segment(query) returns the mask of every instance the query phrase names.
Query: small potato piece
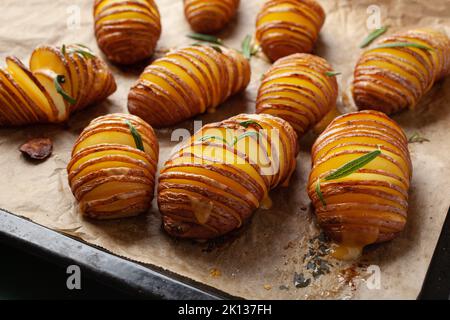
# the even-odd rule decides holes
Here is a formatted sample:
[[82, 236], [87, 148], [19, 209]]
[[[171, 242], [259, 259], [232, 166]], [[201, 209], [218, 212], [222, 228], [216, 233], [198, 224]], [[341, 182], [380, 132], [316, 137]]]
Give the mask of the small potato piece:
[[287, 186], [296, 166], [296, 158], [298, 151], [297, 138], [294, 130], [285, 120], [268, 115], [252, 115], [242, 114], [224, 121], [204, 126], [166, 162], [159, 179], [158, 202], [165, 229], [170, 235], [181, 238], [210, 239], [223, 235], [239, 228], [248, 221], [257, 208], [266, 207], [270, 201], [268, 194], [270, 190], [279, 186]]
[[96, 0], [94, 4], [95, 33], [98, 44], [109, 60], [118, 64], [129, 65], [151, 57], [154, 51], [161, 34], [161, 26], [160, 15], [156, 3], [152, 0]]
[[[134, 216], [147, 211], [150, 207], [153, 195], [159, 150], [157, 139], [152, 128], [141, 119], [135, 116], [124, 114], [111, 114], [94, 119], [90, 124], [81, 134], [74, 146], [72, 153], [72, 158], [67, 167], [69, 183], [73, 193], [80, 204], [80, 208], [85, 216], [97, 219], [110, 219]], [[143, 150], [138, 147], [139, 136], [142, 141]], [[133, 132], [132, 127], [136, 130], [137, 134]]]
[[184, 0], [184, 7], [185, 15], [192, 29], [199, 33], [209, 34], [218, 32], [224, 29], [235, 15], [240, 4], [240, 0]]
[[327, 116], [333, 116], [336, 112], [336, 102], [338, 94], [338, 88], [336, 77], [327, 75], [327, 72], [334, 71], [325, 59], [309, 54], [294, 54], [279, 60], [265, 73], [258, 93], [256, 109], [258, 113], [270, 114], [282, 118], [290, 123], [300, 137], [313, 127], [323, 120]]
[[265, 2], [257, 17], [256, 30], [256, 38], [260, 44], [264, 53], [268, 56], [270, 60], [275, 61], [283, 57], [296, 53], [311, 53], [314, 47], [321, 29], [325, 20], [325, 12], [318, 2], [314, 0], [270, 0]]
[[[362, 111], [341, 116], [333, 121], [316, 141], [312, 150], [313, 167], [309, 178], [308, 193], [314, 205], [318, 222], [328, 236], [339, 245], [335, 252], [335, 256], [342, 259], [352, 259], [358, 257], [366, 245], [393, 239], [403, 230], [407, 220], [408, 194], [412, 173], [412, 168], [407, 139], [401, 128], [384, 114], [376, 111]], [[349, 175], [327, 181], [328, 176], [344, 165], [378, 149], [382, 153], [370, 162]]]
[[245, 89], [250, 82], [250, 66], [248, 60], [235, 50], [225, 48], [221, 48], [219, 53], [215, 48], [206, 45], [183, 48], [170, 52], [164, 57], [155, 61], [146, 68], [135, 85], [131, 88], [128, 99], [128, 108], [130, 112], [142, 118], [155, 127], [168, 127], [217, 107], [231, 96]]
[[37, 139], [32, 139], [27, 142], [21, 146], [19, 150], [25, 155], [31, 159], [38, 160], [43, 160], [47, 158], [52, 154], [53, 148], [53, 143], [51, 139], [47, 138], [35, 138]]
[[[360, 110], [369, 109], [380, 111], [388, 114], [392, 114], [408, 108], [413, 109], [424, 95], [431, 89], [435, 82], [450, 74], [450, 39], [443, 33], [430, 29], [417, 29], [396, 34], [385, 38], [372, 48], [363, 53], [355, 68], [352, 90], [354, 102]], [[378, 48], [379, 45], [387, 45], [393, 43], [410, 43], [424, 46], [430, 49], [411, 47]]]

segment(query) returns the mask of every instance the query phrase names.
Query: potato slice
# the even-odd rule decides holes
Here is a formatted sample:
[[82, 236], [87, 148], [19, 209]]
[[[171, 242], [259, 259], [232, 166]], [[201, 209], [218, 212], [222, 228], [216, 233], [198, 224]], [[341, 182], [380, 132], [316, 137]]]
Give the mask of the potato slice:
[[51, 97], [57, 109], [56, 122], [63, 122], [67, 120], [69, 115], [70, 108], [70, 104], [66, 101], [60, 93], [58, 93], [55, 84], [55, 80], [58, 75], [51, 70], [36, 70], [33, 74], [43, 86]]
[[3, 124], [12, 126], [21, 125], [27, 122], [28, 120], [20, 111], [22, 109], [18, 109], [12, 100], [10, 94], [9, 96], [8, 90], [0, 80], [0, 106], [4, 115], [4, 118], [8, 120], [8, 123]]
[[33, 52], [30, 59], [30, 69], [33, 73], [38, 70], [52, 70], [55, 74], [64, 76], [66, 80], [62, 87], [66, 93], [72, 97], [74, 97], [74, 93], [72, 89], [72, 81], [69, 63], [68, 62], [61, 52], [61, 51], [54, 47], [43, 46], [36, 49]]
[[55, 120], [57, 116], [57, 109], [53, 102], [53, 101], [45, 89], [34, 76], [17, 58], [11, 57], [7, 57], [6, 60], [8, 70], [13, 77], [28, 95], [39, 107], [47, 116], [47, 120], [51, 122]]
[[44, 122], [48, 120], [46, 116], [36, 104], [32, 100], [13, 78], [11, 74], [6, 70], [0, 69], [0, 79], [9, 90], [8, 91], [12, 99], [17, 106], [18, 110], [20, 108], [22, 113], [29, 122], [32, 123]]

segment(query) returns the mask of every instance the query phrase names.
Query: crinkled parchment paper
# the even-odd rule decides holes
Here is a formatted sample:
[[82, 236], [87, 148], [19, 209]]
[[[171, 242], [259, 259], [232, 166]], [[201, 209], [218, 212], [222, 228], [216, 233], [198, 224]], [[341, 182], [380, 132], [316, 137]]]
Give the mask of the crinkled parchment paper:
[[[112, 68], [119, 85], [118, 91], [108, 100], [73, 116], [67, 126], [50, 125], [0, 130], [0, 207], [45, 226], [102, 247], [118, 255], [162, 268], [220, 289], [232, 295], [251, 299], [386, 298], [416, 298], [420, 290], [446, 214], [450, 204], [450, 130], [450, 79], [438, 83], [416, 111], [406, 112], [394, 117], [410, 135], [417, 131], [431, 142], [410, 144], [414, 168], [408, 225], [402, 235], [394, 241], [368, 249], [358, 265], [328, 260], [314, 280], [311, 272], [320, 261], [315, 252], [311, 258], [304, 256], [321, 242], [313, 238], [319, 235], [305, 190], [310, 167], [310, 150], [314, 137], [311, 133], [301, 141], [302, 150], [298, 160], [298, 169], [289, 188], [273, 190], [274, 207], [270, 210], [258, 210], [249, 226], [220, 243], [202, 244], [171, 239], [162, 230], [156, 203], [148, 214], [132, 219], [107, 222], [91, 222], [81, 218], [67, 182], [66, 168], [73, 143], [80, 132], [95, 117], [108, 113], [126, 111], [127, 93], [144, 65], [130, 69]], [[320, 0], [328, 15], [317, 48], [317, 54], [327, 58], [342, 75], [339, 79], [341, 88], [340, 109], [351, 110], [346, 94], [355, 62], [361, 52], [358, 45], [368, 33], [367, 22], [369, 5], [378, 5], [381, 10], [382, 24], [391, 26], [390, 32], [420, 26], [435, 26], [450, 34], [450, 0], [407, 1], [403, 0]], [[1, 0], [2, 21], [0, 28], [0, 56], [2, 61], [8, 55], [17, 55], [27, 63], [33, 48], [41, 44], [84, 43], [98, 51], [94, 37], [91, 10], [92, 1], [84, 0], [49, 1], [45, 0]], [[181, 0], [157, 0], [162, 16], [164, 30], [156, 57], [160, 56], [168, 49], [191, 43], [184, 35], [190, 31], [184, 19]], [[252, 59], [253, 79], [246, 93], [233, 98], [214, 113], [198, 117], [204, 124], [224, 119], [241, 112], [254, 112], [254, 102], [261, 75], [269, 66], [263, 56]], [[254, 33], [254, 21], [263, 0], [242, 0], [238, 18], [221, 36], [229, 46], [239, 48], [244, 35]], [[29, 163], [22, 158], [17, 148], [30, 137], [48, 136], [54, 140], [54, 155], [42, 164]], [[161, 148], [160, 167], [177, 142], [171, 142], [173, 128], [158, 131]], [[377, 281], [364, 281], [371, 273], [364, 272], [370, 264], [380, 267], [380, 289], [369, 289]], [[80, 10], [80, 28], [70, 29], [67, 25], [77, 21], [76, 14]], [[189, 120], [177, 127], [193, 130], [193, 121]]]

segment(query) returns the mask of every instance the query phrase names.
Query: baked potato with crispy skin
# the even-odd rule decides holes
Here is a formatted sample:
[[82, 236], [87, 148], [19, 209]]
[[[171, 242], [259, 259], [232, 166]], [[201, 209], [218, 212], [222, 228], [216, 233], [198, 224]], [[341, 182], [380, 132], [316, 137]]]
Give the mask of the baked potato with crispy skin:
[[242, 114], [224, 121], [204, 126], [167, 161], [160, 174], [158, 193], [158, 205], [163, 218], [164, 228], [170, 235], [181, 238], [210, 239], [223, 235], [242, 226], [257, 208], [271, 205], [268, 196], [270, 190], [280, 185], [287, 186], [290, 178], [296, 167], [296, 157], [298, 150], [296, 134], [292, 127], [282, 119], [268, 115], [250, 115]]
[[85, 216], [97, 219], [109, 219], [135, 216], [148, 210], [154, 195], [155, 176], [158, 160], [159, 148], [157, 139], [151, 126], [138, 117], [125, 114], [111, 114], [94, 119], [76, 141], [72, 153], [72, 158], [67, 167], [69, 183], [73, 193], [80, 204], [80, 208]]
[[314, 47], [320, 31], [325, 21], [325, 12], [318, 2], [314, 0], [271, 0], [266, 1], [258, 15], [256, 26], [256, 38], [260, 44], [264, 53], [273, 61], [286, 56], [296, 53], [311, 53]]
[[160, 15], [156, 4], [154, 0], [96, 0], [94, 5], [95, 34], [99, 46], [109, 60], [117, 64], [128, 65], [150, 58], [153, 54], [161, 34], [161, 26]]
[[2, 106], [0, 110], [0, 126], [17, 126], [36, 123], [57, 123], [67, 121], [71, 113], [82, 109], [87, 106], [103, 100], [116, 91], [116, 84], [113, 76], [105, 63], [94, 55], [87, 47], [80, 45], [70, 45], [61, 47], [42, 46], [35, 49], [31, 56], [29, 70], [19, 59], [9, 56], [6, 60], [6, 68], [0, 70], [0, 102]]
[[[450, 39], [443, 33], [429, 29], [418, 29], [400, 33], [386, 38], [379, 42], [377, 46], [364, 52], [357, 64], [355, 69], [352, 90], [355, 103], [360, 110], [370, 109], [381, 111], [387, 114], [391, 114], [407, 108], [414, 108], [418, 102], [432, 87], [436, 81], [450, 74]], [[384, 48], [380, 47], [394, 43], [410, 43], [425, 46], [425, 48], [407, 47], [392, 47]]]
[[[357, 257], [366, 245], [391, 240], [403, 230], [407, 219], [408, 195], [412, 172], [412, 168], [407, 139], [401, 127], [383, 113], [375, 111], [361, 111], [340, 116], [334, 120], [317, 140], [312, 148], [312, 171], [309, 178], [308, 192], [316, 210], [317, 221], [327, 234], [339, 245], [335, 252], [336, 257], [345, 259]], [[347, 175], [329, 179], [331, 174], [341, 171], [342, 166], [378, 150], [378, 155], [374, 159]]]
[[[336, 102], [338, 94], [338, 88], [336, 77], [327, 75], [328, 72], [334, 71], [325, 59], [309, 54], [294, 54], [278, 60], [264, 75], [258, 94], [256, 105], [257, 113], [264, 113], [279, 117], [289, 122], [296, 131], [299, 137], [306, 133], [310, 128], [315, 126], [325, 119], [328, 114], [336, 115]], [[332, 120], [331, 116], [328, 123]]]
[[250, 65], [243, 55], [232, 49], [203, 45], [187, 47], [170, 52], [164, 57], [157, 60], [145, 69], [137, 82], [131, 89], [128, 100], [128, 108], [131, 113], [140, 117], [156, 128], [167, 127], [188, 119], [194, 116], [215, 108], [233, 95], [245, 89], [250, 81]]
[[184, 0], [184, 7], [185, 15], [192, 29], [197, 32], [207, 34], [215, 33], [225, 28], [233, 17], [235, 16], [241, 0]]

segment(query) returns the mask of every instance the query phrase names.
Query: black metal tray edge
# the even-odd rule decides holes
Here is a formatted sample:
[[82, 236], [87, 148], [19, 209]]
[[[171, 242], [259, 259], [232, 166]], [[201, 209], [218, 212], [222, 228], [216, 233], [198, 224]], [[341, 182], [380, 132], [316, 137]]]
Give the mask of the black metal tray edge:
[[[108, 286], [112, 286], [138, 298], [154, 298], [182, 300], [208, 300], [239, 299], [214, 288], [151, 265], [141, 264], [110, 253], [103, 249], [62, 234], [7, 211], [0, 209], [0, 242], [13, 246], [20, 250], [58, 264], [65, 266], [75, 263], [97, 280]], [[424, 282], [418, 298], [422, 300], [435, 299], [450, 300], [450, 209], [445, 221]]]
[[106, 285], [117, 289], [137, 298], [144, 298], [178, 300], [214, 300], [233, 299], [237, 298], [214, 288], [151, 265], [138, 263], [113, 254], [104, 249], [55, 231], [35, 223], [25, 218], [17, 216], [10, 212], [0, 208], [0, 242], [14, 247], [27, 253], [57, 264], [66, 267], [73, 264], [78, 266], [89, 276]]

